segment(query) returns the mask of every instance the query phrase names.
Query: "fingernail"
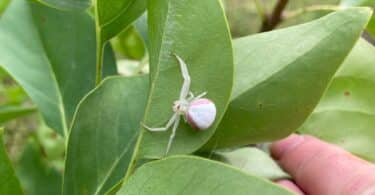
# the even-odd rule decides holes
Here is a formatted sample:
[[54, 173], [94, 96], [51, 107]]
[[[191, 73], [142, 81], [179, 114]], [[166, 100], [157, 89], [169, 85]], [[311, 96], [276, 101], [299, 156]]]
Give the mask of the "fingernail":
[[304, 136], [295, 134], [293, 134], [288, 137], [272, 144], [272, 153], [273, 157], [277, 160], [281, 159], [284, 154], [288, 151], [292, 150], [293, 149], [299, 145], [304, 141]]

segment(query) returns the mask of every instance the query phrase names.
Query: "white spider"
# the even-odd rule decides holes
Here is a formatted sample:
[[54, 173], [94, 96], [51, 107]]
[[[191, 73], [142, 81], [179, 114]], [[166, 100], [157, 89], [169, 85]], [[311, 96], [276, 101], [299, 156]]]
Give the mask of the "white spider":
[[199, 130], [204, 130], [209, 128], [213, 123], [215, 119], [216, 115], [216, 107], [214, 103], [210, 100], [202, 97], [208, 93], [204, 92], [197, 96], [194, 96], [190, 89], [191, 80], [188, 71], [187, 66], [185, 63], [178, 55], [174, 54], [177, 59], [179, 63], [182, 74], [184, 81], [180, 93], [179, 99], [174, 102], [173, 109], [174, 113], [167, 123], [164, 127], [155, 128], [149, 127], [143, 124], [144, 127], [150, 131], [155, 132], [159, 132], [168, 130], [173, 124], [172, 132], [170, 136], [166, 151], [165, 155], [167, 155], [171, 147], [172, 142], [175, 136], [180, 120], [182, 115], [184, 119], [190, 126]]

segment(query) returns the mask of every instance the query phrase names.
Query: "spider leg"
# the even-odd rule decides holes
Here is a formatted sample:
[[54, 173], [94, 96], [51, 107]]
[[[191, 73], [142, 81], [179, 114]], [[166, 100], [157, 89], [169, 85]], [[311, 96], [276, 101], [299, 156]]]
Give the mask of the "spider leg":
[[205, 96], [206, 94], [207, 96], [207, 92], [204, 92], [195, 97], [190, 95], [188, 99], [186, 99], [190, 102], [197, 100]]
[[193, 93], [193, 92], [190, 91], [189, 94], [189, 99], [193, 99], [195, 97]]
[[194, 97], [194, 101], [195, 100], [199, 99], [207, 95], [207, 92], [204, 92], [198, 95], [199, 96]]
[[181, 59], [178, 55], [174, 54], [178, 61], [180, 65], [181, 72], [184, 80], [183, 85], [180, 92], [180, 99], [186, 99], [187, 95], [188, 96], [190, 89], [191, 80], [187, 67], [186, 63]]
[[172, 132], [169, 139], [165, 155], [166, 157], [168, 153], [169, 152], [173, 141], [176, 133], [176, 131], [178, 127], [180, 121], [180, 117], [177, 117], [174, 123], [172, 130]]
[[195, 99], [195, 97], [193, 93], [193, 92], [190, 91], [189, 93], [189, 97], [187, 99], [189, 102]]
[[150, 131], [157, 132], [165, 131], [169, 129], [175, 121], [177, 116], [176, 112], [175, 114], [173, 114], [171, 118], [169, 120], [167, 124], [163, 127], [154, 128], [146, 126], [145, 124], [142, 124], [143, 127]]

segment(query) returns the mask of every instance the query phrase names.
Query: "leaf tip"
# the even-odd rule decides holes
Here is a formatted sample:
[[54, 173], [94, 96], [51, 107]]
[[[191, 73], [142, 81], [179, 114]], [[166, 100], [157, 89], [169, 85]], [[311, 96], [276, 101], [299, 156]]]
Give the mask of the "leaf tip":
[[373, 10], [369, 7], [351, 7], [353, 8], [349, 8], [347, 9], [352, 10], [353, 14], [357, 17], [359, 17], [365, 19], [366, 19], [366, 23], [368, 22], [373, 13]]

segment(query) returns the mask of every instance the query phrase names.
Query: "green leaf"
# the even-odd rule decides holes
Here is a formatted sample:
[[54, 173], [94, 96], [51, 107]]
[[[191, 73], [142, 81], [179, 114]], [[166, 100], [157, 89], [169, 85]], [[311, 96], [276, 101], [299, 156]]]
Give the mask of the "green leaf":
[[371, 6], [375, 7], [375, 2], [372, 0], [341, 0], [341, 1], [340, 5], [344, 7], [357, 6]]
[[238, 168], [244, 172], [261, 177], [273, 180], [282, 179], [290, 177], [287, 173], [285, 173], [271, 157], [265, 152], [253, 147], [247, 147], [238, 149], [228, 152], [216, 152], [216, 158], [218, 157], [220, 161], [224, 162]]
[[304, 124], [299, 131], [307, 134], [311, 134], [325, 140], [341, 146], [349, 151], [370, 161], [375, 162], [375, 155], [373, 149], [375, 146], [375, 93], [374, 89], [375, 81], [375, 48], [364, 40], [360, 40], [345, 61], [343, 65], [337, 73], [334, 78], [323, 98], [308, 120]]
[[56, 195], [61, 194], [62, 174], [55, 169], [55, 168], [50, 166], [44, 157], [41, 150], [40, 146], [32, 139], [25, 149], [19, 162], [16, 170], [19, 177], [24, 190], [26, 195]]
[[[371, 9], [375, 9], [375, 1], [373, 0], [341, 0], [341, 6], [345, 7], [356, 6], [367, 6], [373, 8]], [[375, 38], [375, 16], [373, 15], [367, 27], [367, 31]]]
[[119, 192], [118, 195], [147, 195], [151, 194], [156, 195], [173, 195], [178, 194], [182, 195], [201, 194], [213, 194], [217, 195], [240, 194], [285, 195], [291, 195], [292, 193], [272, 183], [257, 177], [245, 174], [236, 169], [221, 163], [191, 156], [176, 156], [146, 164], [138, 169], [135, 173]]
[[96, 68], [96, 85], [98, 85], [102, 79], [103, 60], [102, 56], [105, 43], [110, 39], [115, 36], [127, 27], [136, 19], [143, 13], [146, 8], [147, 0], [96, 0], [95, 8], [96, 28], [96, 40], [98, 44], [96, 50], [97, 59], [96, 60], [97, 63]]
[[[217, 0], [203, 1], [177, 0], [149, 1], [148, 9], [149, 33], [150, 75], [152, 83], [149, 94], [149, 98], [143, 123], [151, 127], [157, 127], [164, 126], [173, 113], [172, 108], [173, 102], [178, 99], [183, 81], [179, 65], [173, 53], [177, 54], [186, 62], [191, 79], [191, 91], [196, 95], [204, 92], [208, 93], [206, 97], [210, 99], [216, 104], [217, 110], [216, 121], [208, 130], [198, 132], [182, 121], [179, 126], [169, 154], [184, 154], [193, 152], [202, 146], [213, 134], [227, 107], [232, 87], [233, 73], [233, 60], [230, 36], [221, 3]], [[140, 155], [144, 157], [159, 158], [164, 156], [171, 131], [153, 133], [144, 130], [144, 138], [142, 142]]]
[[91, 0], [37, 0], [48, 5], [49, 6], [60, 9], [65, 10], [84, 10], [90, 7], [91, 5]]
[[96, 0], [96, 12], [97, 28], [100, 39], [104, 43], [122, 31], [127, 27], [145, 11], [147, 4], [147, 0]]
[[286, 136], [296, 130], [306, 119], [315, 107], [336, 71], [354, 45], [371, 15], [371, 10], [366, 8], [351, 8], [333, 13], [312, 22], [263, 34], [241, 38], [234, 41], [235, 63], [236, 67], [234, 87], [229, 107], [213, 139], [204, 148], [209, 149], [219, 147], [238, 146], [253, 143], [258, 143], [275, 140]]
[[145, 105], [147, 98], [147, 92], [148, 86], [146, 77], [132, 77], [128, 78], [114, 77], [103, 81], [98, 87], [82, 100], [78, 108], [72, 127], [69, 139], [64, 181], [64, 194], [68, 195], [81, 194], [103, 194], [124, 177], [129, 165], [133, 153], [139, 130], [140, 122], [143, 115]]
[[144, 57], [145, 53], [145, 46], [141, 36], [137, 31], [135, 27], [131, 26], [110, 41], [112, 42], [111, 43], [114, 48], [114, 50], [125, 57], [126, 57], [130, 59], [140, 60]]
[[18, 178], [16, 176], [11, 163], [5, 150], [5, 147], [3, 141], [3, 129], [0, 129], [0, 176], [1, 174], [0, 181], [0, 194], [2, 194], [7, 195], [5, 194], [14, 195], [19, 195], [23, 194]]
[[27, 115], [36, 111], [36, 109], [35, 107], [31, 107], [13, 106], [0, 106], [0, 123], [3, 123], [10, 120], [23, 116]]
[[[12, 1], [12, 3], [0, 22], [0, 64], [24, 89], [38, 107], [47, 124], [60, 134], [65, 135], [76, 107], [80, 99], [90, 90], [95, 86], [95, 32], [94, 23], [91, 17], [85, 12], [62, 12], [33, 1], [20, 0]], [[115, 67], [115, 63], [112, 51], [108, 47], [105, 60], [106, 65], [105, 74], [113, 74], [116, 72]]]

